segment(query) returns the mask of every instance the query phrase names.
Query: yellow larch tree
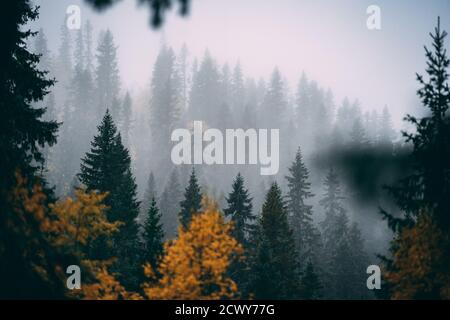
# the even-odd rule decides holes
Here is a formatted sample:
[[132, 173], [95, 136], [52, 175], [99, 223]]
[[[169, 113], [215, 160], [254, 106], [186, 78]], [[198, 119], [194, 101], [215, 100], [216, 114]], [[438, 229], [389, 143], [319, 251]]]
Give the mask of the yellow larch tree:
[[[239, 259], [243, 250], [240, 244], [231, 236], [232, 224], [225, 222], [215, 203], [205, 198], [203, 202], [203, 212], [194, 214], [187, 229], [180, 227], [178, 231], [178, 238], [165, 244], [166, 255], [162, 258], [158, 271], [161, 276], [156, 282], [152, 281], [143, 285], [144, 291], [148, 299], [229, 299], [238, 297], [238, 289], [235, 283], [227, 274], [228, 268], [234, 259]], [[154, 273], [151, 267], [148, 263], [145, 267], [145, 274], [153, 280]]]
[[[48, 199], [41, 185], [37, 184], [29, 190], [27, 181], [18, 172], [16, 175], [17, 183], [10, 196], [10, 200], [13, 204], [14, 213], [7, 222], [9, 229], [16, 234], [20, 234], [27, 248], [21, 253], [29, 263], [29, 268], [41, 279], [49, 285], [64, 289], [66, 279], [65, 268], [71, 264], [78, 264], [83, 270], [83, 282], [80, 290], [65, 291], [66, 296], [70, 298], [97, 299], [137, 299], [141, 297], [135, 293], [127, 292], [123, 287], [107, 269], [115, 260], [95, 261], [86, 259], [84, 247], [100, 236], [109, 236], [116, 232], [121, 224], [120, 222], [110, 223], [105, 214], [106, 206], [102, 203], [107, 194], [101, 194], [94, 192], [87, 192], [82, 189], [75, 190], [75, 198], [68, 197], [53, 204], [48, 204]], [[38, 234], [33, 230], [32, 225], [38, 230]]]
[[394, 241], [394, 246], [392, 266], [389, 271], [385, 273], [385, 278], [390, 288], [392, 299], [450, 299], [450, 248], [449, 235], [442, 230], [436, 223], [428, 212], [424, 210], [418, 216], [418, 218], [414, 226], [404, 228]]

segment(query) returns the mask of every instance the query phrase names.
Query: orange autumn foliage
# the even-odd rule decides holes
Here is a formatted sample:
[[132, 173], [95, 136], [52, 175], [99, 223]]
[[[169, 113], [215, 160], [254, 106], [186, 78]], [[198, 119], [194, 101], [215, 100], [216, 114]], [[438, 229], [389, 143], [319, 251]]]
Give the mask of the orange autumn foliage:
[[[225, 222], [218, 210], [216, 204], [204, 198], [203, 212], [195, 214], [187, 229], [180, 227], [178, 238], [165, 244], [165, 253], [158, 270], [162, 277], [154, 284], [144, 284], [143, 288], [146, 295], [149, 299], [213, 299], [236, 298], [238, 294], [238, 289], [235, 283], [226, 273], [232, 261], [242, 254], [242, 247], [231, 235], [232, 224]], [[150, 278], [154, 278], [154, 272], [148, 263], [145, 267], [145, 273]]]
[[[66, 297], [95, 300], [144, 299], [139, 294], [127, 291], [108, 269], [115, 260], [95, 261], [86, 259], [82, 248], [100, 236], [109, 236], [118, 230], [120, 223], [109, 223], [104, 212], [107, 208], [102, 202], [106, 195], [77, 189], [74, 198], [69, 197], [52, 204], [47, 204], [47, 198], [41, 186], [36, 184], [30, 192], [24, 179], [17, 175], [17, 186], [12, 193], [12, 197], [17, 205], [14, 216], [14, 221], [7, 221], [15, 232], [25, 234], [31, 243], [35, 240], [31, 229], [27, 227], [33, 220], [49, 246], [44, 250], [35, 250], [33, 254], [42, 257], [42, 263], [34, 263], [30, 267], [43, 278], [53, 283], [57, 281], [66, 284], [65, 263], [48, 264], [45, 260], [48, 250], [66, 253], [76, 260], [82, 269], [83, 279], [80, 290], [67, 290]], [[243, 250], [240, 244], [231, 236], [232, 224], [225, 222], [215, 203], [204, 198], [204, 211], [195, 215], [186, 231], [180, 227], [178, 238], [166, 243], [164, 256], [158, 269], [159, 276], [155, 277], [154, 272], [148, 263], [144, 267], [145, 273], [151, 280], [141, 285], [147, 299], [218, 299], [238, 297], [238, 289], [235, 283], [227, 274], [228, 268], [234, 259], [238, 259]], [[34, 246], [39, 248], [39, 242]]]
[[393, 257], [393, 268], [385, 273], [385, 278], [391, 287], [392, 299], [450, 299], [450, 247], [449, 236], [438, 227], [429, 213], [422, 211], [415, 225], [401, 231], [394, 243], [395, 249]]
[[97, 282], [83, 285], [77, 297], [88, 300], [141, 300], [142, 298], [139, 294], [132, 292], [128, 292], [116, 279], [113, 274], [109, 273], [108, 268], [112, 261], [91, 261], [87, 260], [82, 263], [94, 272]]
[[107, 194], [100, 194], [93, 192], [86, 193], [83, 189], [79, 189], [75, 191], [75, 198], [68, 197], [64, 200], [50, 205], [51, 211], [56, 218], [50, 225], [49, 232], [51, 232], [54, 245], [60, 246], [61, 245], [76, 247], [80, 245], [85, 245], [101, 236], [110, 236], [117, 231], [121, 223], [117, 222], [112, 223], [106, 218], [105, 211], [108, 207], [102, 203]]
[[[29, 249], [34, 248], [33, 251], [22, 253], [29, 256], [30, 267], [39, 277], [53, 285], [65, 286], [66, 277], [65, 270], [67, 263], [50, 261], [46, 256], [59, 252], [73, 261], [78, 261], [83, 270], [84, 281], [80, 290], [67, 291], [66, 296], [72, 298], [97, 299], [137, 299], [138, 295], [127, 292], [107, 269], [113, 263], [113, 259], [108, 261], [91, 261], [84, 258], [83, 250], [78, 249], [101, 236], [109, 236], [116, 232], [121, 224], [120, 222], [111, 223], [107, 219], [105, 214], [106, 206], [102, 203], [106, 195], [93, 192], [88, 193], [81, 189], [76, 190], [74, 198], [69, 197], [52, 204], [47, 204], [47, 197], [41, 185], [37, 184], [33, 186], [31, 192], [27, 186], [27, 181], [20, 174], [16, 173], [17, 184], [11, 193], [11, 200], [14, 205], [14, 214], [7, 222], [9, 229], [27, 239]], [[31, 226], [36, 225], [40, 233], [38, 238]], [[45, 250], [42, 246], [45, 239]]]

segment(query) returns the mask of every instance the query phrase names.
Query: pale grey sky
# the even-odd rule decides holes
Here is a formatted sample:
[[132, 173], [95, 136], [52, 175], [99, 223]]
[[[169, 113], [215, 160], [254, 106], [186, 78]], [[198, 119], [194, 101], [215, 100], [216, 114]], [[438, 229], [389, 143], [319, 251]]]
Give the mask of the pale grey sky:
[[[343, 0], [339, 1], [309, 0], [192, 0], [191, 13], [187, 18], [180, 18], [175, 12], [170, 13], [163, 28], [156, 31], [149, 26], [149, 13], [146, 7], [138, 7], [135, 0], [124, 0], [112, 8], [102, 13], [94, 12], [79, 0], [38, 0], [41, 7], [41, 17], [38, 24], [43, 27], [49, 39], [52, 50], [56, 50], [60, 28], [68, 5], [75, 4], [81, 6], [82, 20], [89, 18], [97, 32], [108, 27], [113, 31], [118, 48], [119, 65], [124, 88], [135, 90], [148, 85], [153, 65], [162, 39], [177, 50], [186, 42], [192, 56], [202, 57], [206, 47], [220, 63], [228, 62], [232, 65], [239, 60], [246, 74], [255, 78], [262, 77], [267, 79], [274, 67], [278, 66], [289, 82], [291, 89], [295, 89], [302, 70], [323, 86], [332, 88], [337, 104], [345, 96], [360, 100], [365, 109], [382, 108], [385, 104], [389, 106], [397, 124], [414, 103], [416, 89], [415, 72], [424, 72], [424, 44], [430, 45], [429, 33], [434, 27], [440, 14], [443, 28], [450, 31], [450, 0], [415, 1], [399, 0]], [[371, 31], [366, 28], [366, 8], [373, 3], [381, 8], [382, 30]]]

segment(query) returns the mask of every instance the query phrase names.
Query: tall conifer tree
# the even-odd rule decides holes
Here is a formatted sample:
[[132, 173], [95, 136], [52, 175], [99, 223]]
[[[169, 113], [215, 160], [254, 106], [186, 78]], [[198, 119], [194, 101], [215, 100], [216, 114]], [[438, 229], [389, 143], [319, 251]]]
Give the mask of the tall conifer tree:
[[179, 214], [179, 218], [181, 225], [185, 228], [187, 227], [192, 218], [192, 215], [198, 213], [201, 208], [201, 202], [202, 198], [201, 189], [198, 183], [194, 168], [193, 168], [190, 176], [189, 183], [185, 190], [184, 196], [184, 200], [180, 202], [181, 210]]
[[136, 219], [139, 211], [139, 203], [136, 199], [137, 187], [131, 169], [131, 161], [128, 150], [122, 145], [121, 137], [117, 130], [108, 109], [98, 129], [98, 133], [91, 144], [91, 149], [82, 160], [79, 180], [90, 190], [97, 190], [101, 192], [109, 192], [104, 204], [109, 205], [108, 218], [111, 222], [119, 221], [123, 222], [119, 232], [114, 235], [112, 250], [110, 250], [101, 243], [94, 248], [93, 253], [94, 257], [108, 254], [118, 257], [117, 268], [125, 285], [135, 288], [137, 284], [137, 271], [139, 267], [137, 263], [138, 255], [138, 231]]
[[262, 215], [258, 227], [258, 233], [256, 236], [255, 251], [252, 263], [252, 278], [250, 282], [250, 291], [254, 294], [256, 299], [294, 299], [299, 297], [299, 275], [297, 265], [297, 257], [294, 238], [288, 223], [287, 212], [284, 202], [282, 198], [281, 190], [276, 183], [273, 183], [266, 196], [262, 211]]
[[316, 255], [320, 247], [320, 234], [313, 224], [312, 213], [312, 206], [307, 203], [308, 199], [314, 196], [311, 191], [311, 185], [309, 181], [309, 174], [308, 170], [304, 164], [300, 148], [298, 148], [294, 161], [289, 169], [289, 174], [286, 178], [288, 182], [287, 207], [297, 246], [300, 262], [304, 269], [308, 260], [316, 262]]

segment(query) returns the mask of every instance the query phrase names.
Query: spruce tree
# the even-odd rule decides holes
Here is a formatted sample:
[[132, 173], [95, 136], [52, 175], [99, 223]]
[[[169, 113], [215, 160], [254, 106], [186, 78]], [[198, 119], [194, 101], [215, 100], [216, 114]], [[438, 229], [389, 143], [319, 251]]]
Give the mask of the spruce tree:
[[[342, 205], [343, 198], [337, 173], [331, 168], [326, 176], [324, 184], [325, 188], [325, 193], [323, 197], [319, 202], [324, 209], [325, 217], [320, 224], [322, 230], [323, 248], [323, 252], [322, 259], [324, 275], [323, 279], [324, 285], [327, 289], [325, 293], [327, 298], [336, 298], [337, 292], [336, 283], [338, 280], [336, 274], [342, 269], [341, 266], [335, 266], [335, 263], [339, 261], [346, 253], [346, 237], [348, 226], [348, 221], [345, 210]], [[345, 265], [343, 270], [347, 269]]]
[[91, 253], [94, 257], [108, 255], [117, 256], [118, 260], [116, 267], [125, 285], [131, 288], [136, 288], [137, 282], [138, 237], [137, 239], [138, 230], [136, 220], [139, 210], [139, 203], [136, 199], [137, 187], [131, 169], [131, 161], [128, 150], [122, 144], [120, 135], [116, 128], [108, 109], [98, 129], [98, 133], [91, 144], [91, 149], [82, 160], [79, 180], [90, 190], [95, 190], [109, 193], [104, 202], [110, 208], [107, 214], [110, 222], [120, 221], [124, 223], [113, 237], [113, 243], [112, 250], [104, 246], [104, 242], [95, 245]]
[[278, 69], [275, 69], [272, 74], [270, 84], [267, 90], [262, 104], [263, 118], [263, 123], [269, 128], [281, 128], [284, 119], [284, 113], [286, 112], [287, 104], [287, 99], [285, 95], [285, 86], [280, 73]]
[[245, 95], [243, 75], [241, 66], [239, 61], [235, 66], [233, 71], [231, 85], [231, 110], [233, 114], [237, 114], [242, 113], [245, 101]]
[[174, 168], [171, 174], [160, 197], [160, 208], [162, 216], [163, 226], [166, 239], [171, 239], [177, 236], [178, 223], [178, 214], [180, 211], [180, 201], [182, 200], [183, 196], [182, 190], [180, 185], [178, 173]]
[[64, 20], [63, 24], [61, 25], [60, 32], [60, 44], [58, 50], [56, 61], [55, 70], [55, 76], [58, 80], [57, 85], [62, 89], [62, 93], [67, 88], [70, 81], [72, 77], [73, 66], [72, 61], [72, 52], [71, 37], [68, 29]]
[[232, 190], [226, 199], [227, 203], [227, 207], [224, 211], [225, 215], [231, 218], [234, 224], [234, 227], [232, 235], [247, 249], [249, 245], [250, 234], [253, 232], [254, 226], [254, 221], [256, 218], [252, 211], [253, 210], [252, 203], [252, 199], [249, 194], [248, 189], [245, 188], [244, 183], [244, 179], [239, 172], [232, 185]]
[[93, 98], [94, 94], [92, 77], [89, 71], [83, 69], [79, 63], [74, 69], [73, 74], [67, 94], [67, 102], [63, 114], [63, 123], [60, 136], [60, 143], [55, 147], [57, 169], [59, 173], [58, 184], [59, 190], [61, 194], [67, 194], [71, 192], [70, 188], [70, 184], [77, 172], [80, 165], [80, 159], [85, 151], [89, 149], [90, 140], [95, 132], [96, 121], [95, 110], [89, 107], [93, 105]]
[[311, 124], [311, 108], [309, 86], [309, 82], [305, 73], [303, 71], [301, 77], [297, 86], [296, 98], [295, 103], [296, 101], [296, 117], [297, 123], [302, 132], [302, 133], [308, 131], [301, 128], [309, 128]]
[[220, 126], [221, 119], [219, 118], [220, 108], [222, 105], [222, 100], [217, 98], [220, 97], [221, 91], [220, 74], [216, 63], [207, 50], [199, 67], [199, 69], [194, 75], [192, 87], [190, 92], [189, 107], [189, 120], [201, 120], [207, 122], [210, 127], [216, 127]]
[[311, 189], [311, 185], [309, 181], [309, 173], [303, 161], [300, 148], [298, 148], [294, 161], [289, 169], [289, 175], [285, 177], [288, 182], [287, 207], [290, 221], [293, 229], [300, 261], [302, 268], [306, 267], [306, 262], [310, 260], [316, 262], [316, 255], [319, 248], [320, 236], [313, 223], [312, 214], [312, 206], [307, 204], [307, 200], [313, 196]]
[[309, 260], [301, 278], [301, 298], [308, 300], [315, 300], [321, 298], [321, 294], [322, 286], [318, 275], [314, 268], [314, 264]]
[[[26, 179], [27, 188], [38, 182], [44, 183], [38, 176], [44, 165], [44, 161], [41, 149], [55, 144], [58, 125], [55, 121], [46, 121], [42, 119], [46, 109], [40, 104], [54, 81], [49, 79], [45, 71], [38, 68], [39, 56], [30, 52], [26, 42], [35, 34], [27, 26], [38, 17], [38, 10], [27, 0], [18, 0], [9, 3], [2, 8], [1, 26], [2, 30], [2, 43], [0, 47], [0, 60], [2, 64], [0, 71], [0, 109], [2, 113], [0, 120], [0, 148], [2, 155], [0, 172], [0, 298], [62, 298], [65, 289], [61, 281], [54, 273], [50, 272], [43, 277], [36, 271], [36, 266], [53, 267], [69, 262], [53, 251], [32, 215], [27, 215], [24, 220], [17, 221], [18, 216], [14, 209], [12, 189], [16, 184], [16, 172]], [[15, 224], [29, 231], [25, 234], [10, 227]], [[42, 252], [51, 253], [44, 257]], [[51, 196], [50, 191], [46, 196]]]
[[402, 180], [396, 186], [389, 188], [396, 200], [399, 207], [404, 213], [404, 217], [399, 219], [385, 212], [384, 217], [388, 219], [389, 225], [395, 230], [399, 230], [402, 226], [414, 224], [414, 218], [422, 208], [433, 208], [433, 216], [441, 227], [447, 232], [450, 228], [450, 177], [450, 145], [447, 140], [450, 135], [450, 120], [448, 113], [450, 103], [449, 72], [450, 60], [447, 56], [444, 41], [448, 33], [441, 30], [439, 18], [434, 33], [430, 34], [433, 41], [433, 51], [425, 47], [427, 62], [426, 72], [428, 79], [418, 74], [417, 79], [422, 87], [418, 91], [418, 96], [431, 115], [420, 119], [408, 114], [405, 120], [415, 126], [415, 130], [411, 133], [405, 132], [403, 134], [407, 141], [413, 144], [413, 151], [410, 158], [413, 165], [413, 173]]
[[158, 193], [157, 191], [155, 178], [152, 171], [150, 173], [149, 177], [147, 181], [147, 186], [144, 192], [143, 201], [142, 199], [141, 206], [141, 212], [139, 218], [140, 224], [141, 222], [142, 225], [145, 220], [144, 216], [146, 216], [151, 205], [152, 199], [155, 199], [156, 203], [158, 203]]
[[155, 62], [153, 69], [151, 84], [150, 117], [150, 124], [153, 148], [159, 150], [156, 164], [164, 169], [168, 170], [166, 158], [170, 157], [170, 137], [172, 132], [180, 117], [181, 95], [180, 79], [175, 67], [175, 55], [172, 49], [164, 45], [160, 50]]
[[379, 129], [378, 140], [379, 145], [384, 148], [390, 149], [392, 150], [393, 145], [393, 141], [395, 137], [395, 132], [393, 128], [392, 123], [391, 116], [389, 112], [389, 110], [386, 105], [383, 109], [382, 114], [379, 121], [380, 121], [379, 126], [378, 124]]
[[185, 190], [184, 199], [180, 203], [181, 210], [179, 214], [179, 220], [181, 224], [186, 229], [188, 225], [192, 218], [192, 215], [198, 213], [201, 208], [201, 202], [202, 198], [201, 189], [198, 183], [197, 177], [196, 177], [194, 167], [192, 170], [189, 181], [188, 185]]
[[[423, 227], [423, 221], [429, 220], [428, 227], [440, 229], [435, 234], [444, 233], [444, 245], [432, 256], [441, 258], [432, 264], [439, 265], [442, 270], [448, 270], [448, 263], [450, 219], [450, 146], [448, 137], [450, 136], [450, 124], [449, 111], [450, 103], [449, 72], [450, 60], [447, 56], [444, 41], [448, 33], [441, 29], [439, 17], [434, 33], [430, 33], [433, 49], [425, 48], [427, 77], [417, 74], [417, 79], [421, 87], [417, 93], [429, 115], [422, 118], [417, 118], [411, 115], [407, 115], [406, 120], [416, 128], [411, 132], [403, 132], [406, 142], [412, 144], [413, 150], [409, 159], [412, 165], [412, 170], [411, 174], [389, 189], [403, 215], [399, 217], [382, 210], [382, 214], [397, 237], [391, 244], [391, 253], [396, 256], [393, 260], [385, 258], [385, 268], [394, 278], [407, 271], [399, 269], [398, 261], [407, 258], [402, 265], [404, 269], [409, 268], [405, 265], [418, 265], [424, 260], [416, 255], [402, 254], [402, 252], [411, 252], [410, 244], [401, 238], [413, 231], [416, 238], [420, 238]], [[429, 299], [440, 299], [444, 296], [442, 287], [448, 286], [448, 281], [430, 281], [434, 276], [417, 276], [411, 281], [418, 282], [427, 281], [427, 287], [411, 290], [416, 297], [425, 297]], [[395, 293], [396, 280], [386, 281], [386, 294], [399, 296], [398, 289]]]
[[82, 68], [80, 69], [84, 69], [85, 61], [85, 52], [84, 45], [85, 45], [83, 33], [83, 29], [81, 28], [77, 30], [77, 32], [75, 42], [74, 56], [74, 60], [75, 66]]
[[98, 112], [101, 114], [108, 108], [110, 108], [112, 112], [114, 98], [116, 100], [120, 89], [120, 78], [117, 59], [117, 48], [114, 42], [114, 39], [111, 31], [107, 30], [101, 35], [97, 51], [97, 67], [95, 72], [95, 76], [97, 99]]
[[323, 243], [323, 253], [322, 257], [323, 269], [323, 284], [327, 289], [324, 293], [326, 298], [337, 299], [360, 299], [368, 297], [364, 279], [366, 279], [365, 271], [368, 265], [368, 261], [360, 231], [355, 223], [350, 227], [347, 213], [342, 204], [343, 197], [338, 176], [334, 170], [330, 169], [325, 180], [325, 195], [319, 202], [325, 210], [325, 219], [321, 222]]
[[91, 23], [88, 19], [85, 24], [85, 27], [86, 31], [84, 39], [85, 43], [84, 46], [85, 52], [84, 54], [86, 62], [85, 65], [86, 69], [90, 72], [94, 72], [94, 67], [93, 65], [94, 61], [94, 57], [92, 48], [93, 36], [93, 28]]
[[47, 39], [43, 29], [41, 28], [40, 27], [39, 31], [36, 36], [34, 44], [34, 53], [39, 55], [39, 61], [38, 65], [40, 70], [50, 72], [52, 67], [51, 54], [48, 45]]
[[350, 248], [349, 254], [347, 258], [351, 261], [352, 265], [350, 270], [351, 280], [350, 284], [351, 286], [351, 299], [365, 299], [370, 297], [370, 293], [367, 289], [366, 283], [367, 277], [366, 269], [370, 264], [369, 257], [366, 251], [364, 244], [364, 240], [360, 231], [358, 224], [354, 222], [350, 226], [347, 237]]
[[189, 80], [188, 65], [188, 61], [189, 51], [185, 43], [184, 43], [180, 51], [178, 58], [178, 66], [180, 86], [181, 89], [182, 109], [184, 113], [187, 109], [188, 95]]
[[155, 271], [158, 265], [159, 259], [163, 252], [163, 242], [164, 234], [162, 225], [161, 220], [161, 214], [157, 206], [155, 198], [151, 198], [151, 203], [144, 221], [143, 230], [143, 246], [144, 252], [143, 257], [143, 262], [149, 262]]
[[266, 196], [262, 211], [262, 215], [258, 225], [258, 233], [256, 236], [255, 250], [252, 263], [252, 277], [250, 283], [250, 290], [254, 295], [256, 299], [294, 299], [299, 297], [299, 275], [297, 265], [297, 255], [292, 231], [289, 227], [286, 209], [284, 202], [282, 198], [281, 190], [275, 181], [271, 186]]
[[252, 242], [251, 241], [254, 235], [255, 229], [255, 216], [252, 212], [252, 199], [249, 194], [248, 190], [244, 186], [244, 179], [239, 172], [232, 185], [232, 190], [226, 199], [227, 203], [227, 207], [224, 211], [225, 215], [229, 217], [233, 224], [232, 236], [244, 247], [244, 259], [235, 261], [229, 268], [229, 273], [231, 277], [236, 283], [240, 291], [243, 298], [249, 297], [249, 281], [250, 273], [248, 260], [250, 256]]
[[354, 120], [353, 125], [350, 132], [350, 136], [351, 140], [350, 139], [351, 146], [357, 150], [361, 150], [368, 147], [369, 142], [365, 128], [363, 126], [362, 122], [360, 118], [358, 118]]
[[132, 100], [129, 92], [126, 92], [122, 105], [120, 115], [120, 120], [121, 134], [124, 140], [124, 144], [127, 146], [131, 145], [130, 144], [130, 137], [132, 122]]

